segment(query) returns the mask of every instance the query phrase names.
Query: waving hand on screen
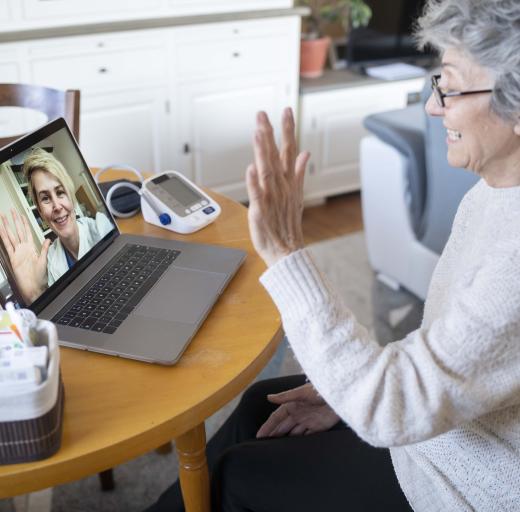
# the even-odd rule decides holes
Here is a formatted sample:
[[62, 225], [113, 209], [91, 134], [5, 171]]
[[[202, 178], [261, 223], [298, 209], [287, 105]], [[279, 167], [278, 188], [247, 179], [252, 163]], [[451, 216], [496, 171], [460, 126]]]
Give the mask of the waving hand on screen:
[[27, 219], [21, 216], [13, 210], [11, 211], [14, 227], [14, 232], [10, 226], [7, 218], [4, 214], [0, 213], [0, 236], [10, 260], [16, 282], [21, 293], [23, 301], [28, 305], [41, 295], [47, 287], [47, 255], [50, 244], [50, 241], [46, 239], [43, 244], [40, 253], [35, 245]]

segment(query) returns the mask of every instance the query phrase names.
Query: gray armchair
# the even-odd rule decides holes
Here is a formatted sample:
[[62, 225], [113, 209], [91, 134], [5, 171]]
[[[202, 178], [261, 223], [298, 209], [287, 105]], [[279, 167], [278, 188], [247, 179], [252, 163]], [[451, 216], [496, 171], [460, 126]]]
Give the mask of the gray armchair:
[[361, 173], [363, 214], [369, 259], [372, 266], [382, 281], [395, 288], [402, 286], [422, 298], [426, 296], [432, 272], [449, 236], [455, 213], [463, 196], [479, 179], [471, 172], [450, 167], [447, 161], [446, 131], [440, 118], [433, 118], [424, 113], [424, 104], [430, 93], [429, 80], [423, 91], [421, 103], [399, 110], [376, 114], [366, 117], [363, 124], [372, 133], [361, 141]]

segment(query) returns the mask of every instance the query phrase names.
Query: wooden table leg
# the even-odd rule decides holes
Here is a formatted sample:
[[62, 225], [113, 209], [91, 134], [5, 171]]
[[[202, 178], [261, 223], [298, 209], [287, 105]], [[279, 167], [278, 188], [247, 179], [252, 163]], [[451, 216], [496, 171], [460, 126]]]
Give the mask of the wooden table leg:
[[210, 512], [210, 503], [209, 476], [205, 451], [206, 445], [205, 424], [203, 422], [176, 439], [176, 448], [179, 460], [179, 474], [182, 493], [186, 512]]

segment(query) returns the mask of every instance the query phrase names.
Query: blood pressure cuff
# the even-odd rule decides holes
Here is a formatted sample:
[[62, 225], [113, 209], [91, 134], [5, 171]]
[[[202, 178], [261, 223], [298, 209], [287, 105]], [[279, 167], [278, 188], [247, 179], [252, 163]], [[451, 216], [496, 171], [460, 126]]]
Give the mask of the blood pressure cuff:
[[[122, 187], [114, 191], [111, 198], [111, 203], [113, 208], [122, 213], [129, 213], [139, 208], [140, 208], [140, 195], [130, 188]], [[142, 183], [135, 181], [131, 181], [124, 179], [110, 181], [98, 183], [98, 186], [106, 200], [106, 198], [109, 191], [112, 186], [118, 183], [131, 183], [141, 189]]]

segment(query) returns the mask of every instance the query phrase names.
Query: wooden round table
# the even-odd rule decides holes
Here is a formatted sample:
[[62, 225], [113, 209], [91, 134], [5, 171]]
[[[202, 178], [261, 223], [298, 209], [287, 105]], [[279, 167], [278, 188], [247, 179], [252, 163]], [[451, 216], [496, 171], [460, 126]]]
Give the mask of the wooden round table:
[[209, 511], [209, 483], [205, 452], [204, 420], [233, 398], [248, 385], [270, 359], [282, 337], [281, 322], [278, 312], [258, 280], [265, 267], [253, 248], [248, 234], [247, 211], [242, 205], [215, 193], [210, 193], [222, 205], [222, 214], [213, 224], [192, 235], [178, 235], [144, 222], [141, 216], [117, 221], [122, 232], [132, 233], [240, 248], [248, 252], [246, 260], [225, 291], [178, 363], [170, 368], [67, 348], [61, 348], [61, 366], [66, 394], [62, 446], [56, 455], [40, 462], [0, 466], [0, 498], [15, 496], [82, 478], [118, 465], [175, 439], [180, 462], [181, 485], [187, 511]]

